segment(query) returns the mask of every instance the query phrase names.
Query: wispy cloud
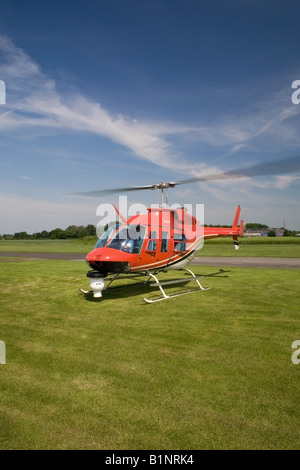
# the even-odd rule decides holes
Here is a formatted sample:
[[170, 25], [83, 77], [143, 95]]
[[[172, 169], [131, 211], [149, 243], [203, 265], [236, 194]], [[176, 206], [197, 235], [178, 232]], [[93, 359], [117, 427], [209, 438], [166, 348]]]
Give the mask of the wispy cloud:
[[279, 175], [276, 177], [275, 186], [276, 188], [281, 189], [285, 189], [290, 186], [292, 182], [298, 181], [300, 180], [300, 176], [294, 175]]
[[128, 148], [137, 156], [162, 166], [170, 167], [175, 157], [167, 152], [170, 144], [162, 135], [162, 132], [171, 133], [184, 132], [184, 128], [176, 125], [167, 127], [163, 130], [156, 124], [144, 123], [119, 115], [115, 116], [111, 114], [99, 104], [88, 100], [80, 94], [64, 95], [58, 93], [54, 81], [45, 76], [38, 65], [23, 50], [18, 48], [8, 38], [0, 37], [0, 50], [5, 60], [0, 67], [0, 76], [6, 81], [8, 92], [7, 108], [0, 115], [0, 131], [31, 129], [39, 128], [45, 130], [50, 129], [58, 131], [67, 130], [94, 133], [108, 138]]
[[25, 175], [21, 175], [20, 178], [20, 179], [27, 180], [32, 180], [34, 179], [30, 176]]
[[[7, 84], [7, 106], [0, 110], [0, 131], [52, 132], [71, 131], [94, 134], [105, 137], [131, 150], [137, 157], [151, 162], [164, 168], [180, 171], [187, 174], [197, 175], [218, 170], [216, 163], [245, 149], [269, 148], [276, 143], [294, 145], [299, 145], [300, 141], [299, 131], [292, 119], [300, 115], [300, 108], [290, 102], [287, 104], [286, 91], [282, 91], [267, 100], [250, 113], [245, 113], [244, 117], [238, 119], [233, 116], [222, 116], [210, 126], [205, 125], [192, 127], [173, 123], [143, 122], [120, 115], [114, 115], [97, 103], [87, 99], [78, 92], [67, 95], [58, 92], [55, 82], [44, 74], [38, 64], [21, 49], [15, 46], [8, 38], [0, 36], [0, 53], [2, 57], [0, 68], [0, 76]], [[181, 134], [182, 138], [190, 136], [201, 145], [207, 144], [218, 151], [221, 155], [214, 160], [214, 165], [202, 162], [190, 164], [188, 160], [174, 150], [172, 135]]]

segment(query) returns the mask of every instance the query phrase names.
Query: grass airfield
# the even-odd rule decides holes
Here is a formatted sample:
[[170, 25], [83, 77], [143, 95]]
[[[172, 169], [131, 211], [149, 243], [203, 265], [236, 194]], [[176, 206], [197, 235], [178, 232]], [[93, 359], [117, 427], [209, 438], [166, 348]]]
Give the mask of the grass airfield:
[[[300, 269], [222, 268], [207, 266], [192, 266], [193, 272], [204, 275], [202, 283], [211, 289], [149, 305], [144, 303], [143, 296], [154, 297], [159, 291], [144, 285], [124, 287], [125, 281], [120, 281], [104, 292], [102, 301], [80, 294], [79, 287], [88, 288], [87, 265], [82, 261], [4, 259], [1, 255], [5, 251], [0, 241], [0, 339], [6, 344], [6, 364], [0, 364], [0, 449], [112, 449], [179, 450], [202, 449], [298, 449], [300, 440], [299, 422], [300, 412], [297, 396], [300, 375], [300, 365], [292, 363], [292, 343], [300, 338]], [[300, 256], [298, 244], [272, 244], [264, 245], [263, 256], [270, 250], [280, 256]], [[209, 243], [203, 248], [203, 256], [218, 256], [220, 251], [226, 252], [230, 245]], [[62, 251], [86, 252], [94, 245], [59, 242]], [[236, 256], [258, 256], [254, 242]], [[165, 288], [168, 294], [195, 287], [192, 283], [185, 286], [177, 285]], [[60, 251], [52, 244], [39, 244], [39, 249]], [[170, 271], [166, 277], [181, 277], [180, 273]], [[235, 254], [231, 244], [229, 257]]]

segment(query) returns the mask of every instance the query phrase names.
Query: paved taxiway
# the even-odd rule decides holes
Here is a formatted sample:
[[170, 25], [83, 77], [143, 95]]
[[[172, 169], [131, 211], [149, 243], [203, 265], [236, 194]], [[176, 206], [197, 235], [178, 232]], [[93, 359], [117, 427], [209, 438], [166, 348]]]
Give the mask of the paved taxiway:
[[[277, 258], [255, 257], [195, 257], [191, 264], [201, 265], [222, 266], [258, 267], [263, 268], [300, 269], [300, 258]], [[79, 261], [85, 259], [86, 254], [74, 253], [60, 253], [26, 252], [0, 252], [0, 260], [5, 261], [12, 260], [17, 258], [44, 259], [73, 260]]]

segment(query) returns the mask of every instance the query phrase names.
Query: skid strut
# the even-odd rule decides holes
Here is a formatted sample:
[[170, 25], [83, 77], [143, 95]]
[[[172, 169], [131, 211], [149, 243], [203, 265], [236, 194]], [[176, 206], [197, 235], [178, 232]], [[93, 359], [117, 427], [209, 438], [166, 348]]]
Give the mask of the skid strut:
[[[209, 289], [209, 287], [203, 287], [200, 283], [198, 279], [205, 276], [196, 276], [190, 269], [185, 268], [183, 269], [188, 272], [193, 276], [189, 279], [182, 279], [172, 280], [160, 282], [155, 275], [149, 272], [149, 280], [151, 276], [155, 281], [155, 283], [149, 285], [153, 287], [158, 286], [162, 294], [162, 297], [151, 299], [143, 298], [146, 303], [152, 303], [168, 299], [174, 297], [192, 293], [195, 292]], [[169, 285], [178, 283], [183, 282], [188, 282], [194, 280], [198, 284], [198, 288], [178, 293], [170, 295], [166, 294], [162, 286], [165, 285]]]

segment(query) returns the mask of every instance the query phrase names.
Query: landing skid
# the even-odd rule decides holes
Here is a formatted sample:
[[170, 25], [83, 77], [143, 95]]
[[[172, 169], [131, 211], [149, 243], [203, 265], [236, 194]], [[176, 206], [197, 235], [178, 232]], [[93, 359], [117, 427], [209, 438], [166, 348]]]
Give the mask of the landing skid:
[[[160, 282], [154, 274], [148, 273], [150, 277], [154, 278], [155, 283], [149, 285], [153, 287], [158, 286], [163, 296], [158, 298], [152, 299], [148, 299], [144, 297], [143, 300], [148, 303], [152, 303], [157, 302], [175, 297], [200, 291], [209, 289], [209, 287], [203, 287], [197, 279], [201, 278], [205, 276], [196, 276], [190, 269], [184, 268], [185, 271], [189, 272], [193, 277], [189, 279], [182, 279], [172, 280]], [[165, 285], [169, 285], [184, 282], [188, 282], [194, 280], [198, 284], [198, 288], [170, 295], [166, 294], [162, 286]]]
[[[150, 284], [150, 287], [158, 287], [162, 293], [162, 297], [150, 299], [144, 297], [143, 300], [147, 303], [152, 303], [157, 302], [179, 296], [209, 289], [209, 287], [203, 287], [200, 283], [198, 279], [203, 278], [203, 275], [197, 276], [190, 270], [184, 267], [183, 270], [189, 273], [192, 277], [188, 278], [184, 278], [164, 281], [159, 281], [157, 277], [153, 274], [148, 271], [141, 273], [131, 275], [131, 277], [139, 277], [145, 275], [149, 276], [147, 280], [141, 283], [137, 283], [140, 285], [146, 285], [152, 278], [155, 282]], [[198, 284], [198, 288], [185, 291], [181, 292], [175, 294], [167, 295], [162, 286], [194, 281]], [[107, 278], [108, 283], [103, 289], [103, 291], [107, 290], [111, 283], [121, 274], [119, 273], [108, 279]], [[80, 292], [84, 294], [93, 294], [93, 290], [89, 290], [79, 289]], [[118, 287], [126, 287], [123, 285], [121, 286], [115, 286]], [[131, 285], [136, 285], [135, 283]]]

